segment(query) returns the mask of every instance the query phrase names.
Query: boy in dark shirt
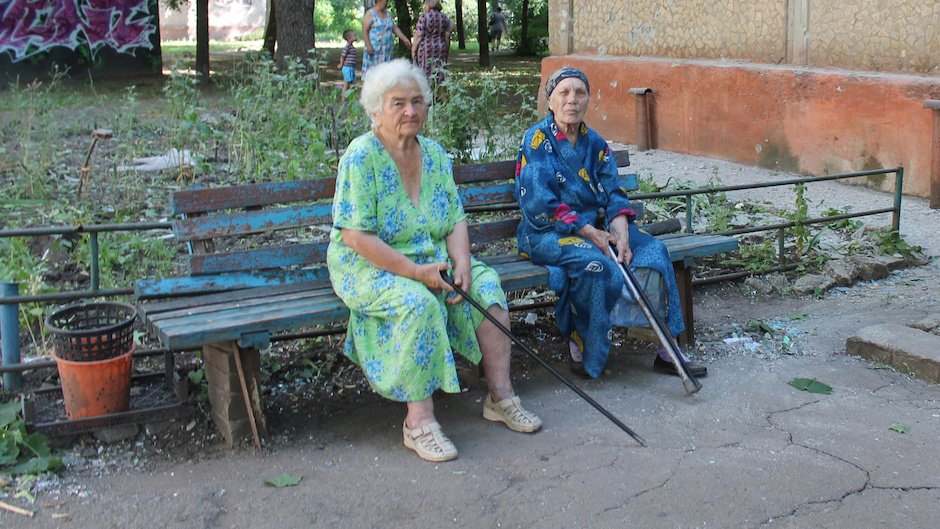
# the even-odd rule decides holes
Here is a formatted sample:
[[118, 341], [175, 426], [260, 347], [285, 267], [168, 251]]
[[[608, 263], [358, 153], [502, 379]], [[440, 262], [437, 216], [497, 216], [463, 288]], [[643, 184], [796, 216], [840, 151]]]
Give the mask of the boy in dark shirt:
[[347, 44], [341, 54], [338, 66], [342, 71], [343, 76], [342, 95], [344, 101], [346, 94], [350, 87], [356, 80], [357, 53], [353, 43], [357, 40], [356, 32], [351, 29], [346, 29], [343, 33], [343, 37]]

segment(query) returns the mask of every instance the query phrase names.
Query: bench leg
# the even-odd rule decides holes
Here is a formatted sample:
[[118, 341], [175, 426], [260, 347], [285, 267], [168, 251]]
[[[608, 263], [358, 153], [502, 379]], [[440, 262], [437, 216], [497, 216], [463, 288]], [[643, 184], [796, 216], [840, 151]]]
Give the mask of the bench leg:
[[692, 267], [680, 261], [673, 263], [677, 286], [679, 293], [685, 327], [685, 331], [676, 337], [679, 344], [683, 347], [687, 347], [691, 344], [695, 344], [692, 287]]
[[203, 346], [203, 355], [208, 386], [212, 418], [222, 435], [229, 444], [233, 444], [235, 440], [250, 436], [259, 444], [261, 439], [267, 437], [267, 428], [260, 397], [260, 352], [254, 348], [241, 348], [234, 342], [222, 342]]

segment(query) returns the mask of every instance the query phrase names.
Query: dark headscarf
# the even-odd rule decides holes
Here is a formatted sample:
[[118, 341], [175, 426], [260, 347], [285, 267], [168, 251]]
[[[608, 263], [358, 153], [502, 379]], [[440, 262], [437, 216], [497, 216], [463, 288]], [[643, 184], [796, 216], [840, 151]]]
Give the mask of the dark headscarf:
[[573, 67], [564, 67], [557, 70], [549, 76], [545, 86], [545, 90], [546, 98], [550, 98], [551, 94], [558, 84], [565, 79], [572, 78], [580, 79], [586, 86], [588, 93], [590, 93], [590, 85], [586, 74], [582, 71]]

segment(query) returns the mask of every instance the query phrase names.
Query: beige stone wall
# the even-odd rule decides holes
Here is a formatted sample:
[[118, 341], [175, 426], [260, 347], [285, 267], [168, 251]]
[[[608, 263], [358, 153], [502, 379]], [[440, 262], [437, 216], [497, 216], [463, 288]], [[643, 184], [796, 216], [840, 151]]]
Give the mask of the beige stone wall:
[[940, 3], [936, 0], [813, 0], [809, 11], [808, 64], [823, 67], [841, 67], [866, 70], [940, 73]]
[[[786, 55], [786, 0], [674, 0], [667, 2], [655, 2], [631, 0], [574, 0], [573, 52], [618, 55], [640, 55], [691, 58], [737, 59], [775, 63], [782, 61]], [[553, 55], [568, 54], [569, 34], [564, 28], [569, 10], [570, 0], [550, 0], [550, 50]]]
[[549, 0], [550, 48], [551, 55], [587, 54], [747, 60], [751, 62], [936, 74], [940, 73], [940, 0], [672, 0], [668, 2], [644, 2], [633, 0]]

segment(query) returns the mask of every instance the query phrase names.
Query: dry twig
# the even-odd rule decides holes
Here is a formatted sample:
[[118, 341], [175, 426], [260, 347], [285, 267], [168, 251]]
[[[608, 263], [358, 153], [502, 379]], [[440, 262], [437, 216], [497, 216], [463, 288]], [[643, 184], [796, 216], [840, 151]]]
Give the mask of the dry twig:
[[0, 508], [14, 513], [29, 517], [33, 517], [35, 512], [11, 505], [4, 502], [0, 500]]

